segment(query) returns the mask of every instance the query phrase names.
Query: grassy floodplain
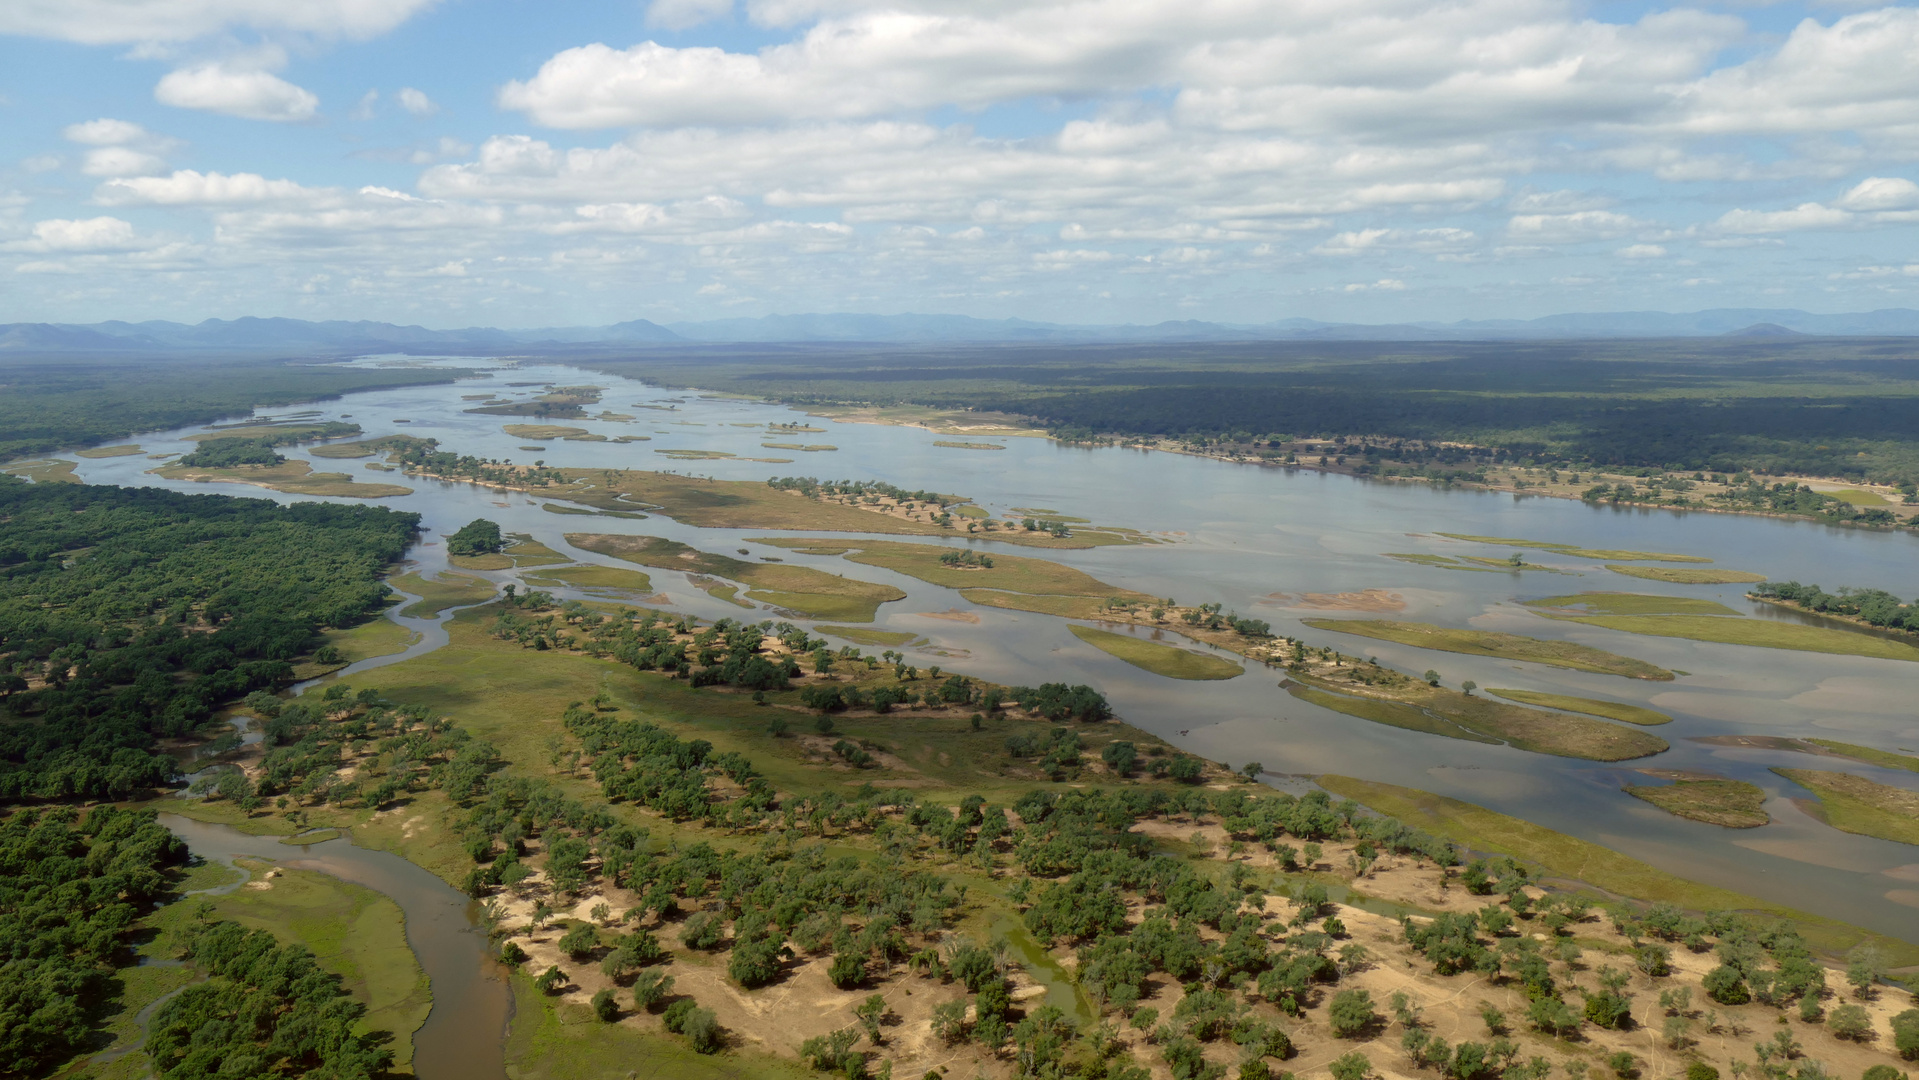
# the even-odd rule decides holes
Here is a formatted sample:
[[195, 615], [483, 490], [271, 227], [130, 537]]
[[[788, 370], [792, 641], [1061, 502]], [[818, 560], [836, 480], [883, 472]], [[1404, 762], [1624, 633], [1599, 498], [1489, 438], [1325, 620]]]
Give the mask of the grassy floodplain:
[[1794, 920], [1815, 948], [1838, 955], [1862, 941], [1872, 940], [1901, 963], [1919, 962], [1919, 945], [1875, 935], [1838, 921], [1819, 917], [1711, 885], [1688, 881], [1600, 845], [1456, 799], [1394, 785], [1336, 775], [1318, 776], [1319, 785], [1334, 793], [1479, 850], [1508, 854], [1541, 866], [1553, 873], [1611, 893], [1650, 903], [1669, 903], [1694, 911], [1723, 910], [1753, 912]]
[[728, 579], [748, 586], [747, 598], [819, 618], [868, 623], [876, 616], [879, 604], [905, 598], [906, 593], [894, 587], [840, 577], [807, 567], [748, 562], [728, 556], [705, 552], [677, 542], [653, 537], [582, 533], [566, 535], [568, 542], [583, 549], [648, 566]]
[[519, 438], [539, 440], [562, 440], [590, 434], [587, 429], [564, 425], [530, 424], [507, 424], [501, 429], [507, 434]]
[[413, 488], [390, 484], [356, 482], [349, 473], [315, 472], [309, 462], [298, 459], [289, 459], [278, 465], [245, 465], [226, 468], [204, 468], [174, 464], [162, 466], [150, 471], [166, 479], [247, 484], [292, 494], [372, 499], [397, 497], [413, 494]]
[[59, 459], [12, 462], [0, 468], [0, 472], [38, 482], [79, 483], [84, 482], [74, 473], [78, 463]]
[[922, 640], [921, 635], [909, 632], [887, 631], [869, 627], [845, 626], [818, 624], [812, 628], [814, 632], [834, 636], [863, 645], [885, 647], [898, 647]]
[[1591, 672], [1662, 681], [1675, 678], [1672, 672], [1648, 663], [1575, 643], [1546, 640], [1498, 632], [1442, 627], [1430, 624], [1377, 620], [1317, 619], [1302, 620], [1308, 626], [1430, 649], [1537, 663]]
[[1829, 627], [1780, 622], [1752, 618], [1678, 614], [1670, 615], [1569, 615], [1540, 612], [1544, 617], [1602, 627], [1630, 633], [1754, 647], [1919, 662], [1919, 647], [1866, 634]]
[[952, 548], [887, 541], [845, 541], [826, 538], [755, 538], [755, 542], [818, 554], [841, 554], [850, 561], [892, 570], [930, 583], [960, 590], [964, 599], [983, 605], [1077, 618], [1096, 618], [1112, 598], [1134, 603], [1152, 603], [1155, 598], [1107, 584], [1079, 570], [1054, 562], [1031, 557], [991, 554], [992, 567], [952, 565], [940, 561]]
[[1695, 598], [1609, 592], [1584, 592], [1577, 594], [1523, 601], [1524, 605], [1532, 608], [1571, 609], [1579, 613], [1603, 615], [1659, 615], [1674, 614], [1739, 616], [1739, 612], [1716, 602]]
[[1713, 584], [1756, 583], [1766, 580], [1766, 575], [1736, 570], [1669, 567], [1647, 567], [1607, 564], [1606, 569], [1617, 574], [1678, 584]]
[[1642, 561], [1688, 563], [1711, 563], [1713, 559], [1681, 554], [1645, 552], [1627, 550], [1586, 548], [1566, 543], [1441, 532], [1436, 534], [1450, 539], [1519, 548], [1542, 550], [1569, 557], [1619, 561]]
[[1597, 699], [1534, 691], [1491, 688], [1486, 692], [1502, 698], [1526, 704], [1603, 717], [1643, 726], [1657, 726], [1671, 722], [1672, 717], [1644, 707]]
[[1769, 824], [1770, 818], [1763, 808], [1764, 790], [1750, 783], [1718, 777], [1672, 774], [1673, 783], [1666, 785], [1634, 785], [1623, 788], [1626, 793], [1679, 817], [1729, 828], [1752, 828]]
[[393, 579], [394, 586], [422, 598], [404, 609], [401, 614], [411, 617], [430, 618], [436, 617], [447, 608], [479, 603], [491, 598], [497, 590], [492, 582], [466, 575], [443, 572], [431, 578], [415, 572]]
[[1919, 846], [1919, 793], [1879, 783], [1847, 773], [1783, 768], [1771, 770], [1813, 792], [1818, 802], [1807, 808], [1827, 824], [1841, 831]]
[[1384, 667], [1336, 658], [1292, 665], [1287, 689], [1296, 697], [1348, 715], [1391, 726], [1475, 742], [1502, 743], [1525, 751], [1600, 761], [1628, 760], [1660, 753], [1671, 748], [1665, 740], [1641, 731], [1582, 716], [1512, 705], [1435, 686]]
[[567, 586], [584, 589], [610, 590], [635, 593], [651, 593], [653, 588], [649, 575], [637, 570], [595, 565], [584, 565], [541, 570], [521, 576], [528, 585], [543, 587]]
[[1422, 553], [1386, 553], [1385, 557], [1405, 562], [1445, 569], [1454, 570], [1482, 572], [1501, 572], [1490, 566], [1470, 564], [1445, 556]]
[[1245, 671], [1239, 664], [1217, 657], [1133, 636], [1076, 625], [1068, 627], [1078, 639], [1131, 665], [1167, 678], [1195, 681], [1224, 680], [1242, 675]]
[[95, 459], [137, 455], [145, 452], [138, 444], [122, 444], [116, 445], [77, 450], [76, 455], [84, 458]]
[[1819, 746], [1833, 753], [1884, 767], [1919, 772], [1919, 756], [1901, 754], [1834, 740], [1819, 738], [1806, 738], [1805, 742]]
[[498, 570], [566, 564], [574, 560], [524, 534], [511, 534], [512, 542], [500, 552], [474, 556], [448, 555], [449, 562], [459, 568], [473, 570]]

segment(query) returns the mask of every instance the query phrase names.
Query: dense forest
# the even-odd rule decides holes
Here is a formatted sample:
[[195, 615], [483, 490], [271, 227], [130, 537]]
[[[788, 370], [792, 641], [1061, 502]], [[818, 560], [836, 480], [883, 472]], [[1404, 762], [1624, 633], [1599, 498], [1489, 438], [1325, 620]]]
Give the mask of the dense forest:
[[351, 369], [334, 366], [298, 366], [267, 360], [95, 360], [63, 357], [56, 361], [0, 360], [0, 460], [124, 438], [136, 433], [206, 423], [256, 409], [325, 399], [360, 390], [448, 382], [472, 372], [447, 369]]
[[908, 404], [1005, 412], [1034, 418], [1066, 437], [1358, 436], [1475, 443], [1538, 461], [1670, 469], [1858, 476], [1897, 483], [1919, 480], [1919, 355], [1905, 342], [1811, 340], [1776, 342], [1742, 340], [1446, 343], [1268, 343], [1241, 345], [870, 350], [835, 360], [804, 352], [703, 358], [697, 368], [669, 355], [593, 364], [606, 371], [668, 383], [758, 394], [800, 404]]
[[0, 477], [0, 718], [0, 800], [122, 797], [169, 780], [174, 762], [154, 752], [155, 738], [188, 735], [207, 721], [216, 708], [253, 690], [278, 687], [291, 678], [290, 661], [314, 648], [320, 628], [349, 625], [381, 607], [388, 592], [381, 575], [414, 538], [419, 516], [380, 508], [313, 503], [282, 506], [263, 500], [100, 486], [35, 485]]

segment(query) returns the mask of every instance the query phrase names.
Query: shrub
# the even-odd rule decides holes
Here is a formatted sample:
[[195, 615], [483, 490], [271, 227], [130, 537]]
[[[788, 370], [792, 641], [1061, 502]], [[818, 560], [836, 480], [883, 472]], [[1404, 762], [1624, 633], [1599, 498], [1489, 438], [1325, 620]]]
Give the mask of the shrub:
[[1739, 970], [1727, 965], [1721, 965], [1708, 972], [1703, 981], [1703, 989], [1715, 1002], [1725, 1005], [1745, 1004], [1751, 1000], [1751, 994]]
[[1328, 1068], [1336, 1080], [1364, 1080], [1371, 1072], [1370, 1060], [1358, 1051], [1352, 1051], [1331, 1062]]
[[1862, 1076], [1862, 1080], [1908, 1080], [1908, 1076], [1889, 1065], [1880, 1064], [1869, 1067]]
[[1684, 1080], [1720, 1080], [1720, 1073], [1716, 1068], [1706, 1063], [1698, 1061], [1694, 1061], [1688, 1064], [1684, 1076]]
[[849, 952], [836, 954], [828, 970], [828, 976], [835, 986], [843, 990], [853, 989], [861, 984], [865, 977], [865, 965], [860, 957]]
[[560, 949], [576, 961], [584, 960], [599, 944], [597, 934], [590, 924], [580, 923], [568, 930], [561, 938], [558, 944]]
[[563, 972], [556, 966], [551, 966], [535, 980], [536, 986], [542, 993], [553, 993], [556, 988], [565, 984], [567, 980]]
[[1329, 1018], [1333, 1033], [1341, 1038], [1360, 1038], [1378, 1019], [1368, 992], [1363, 990], [1343, 990], [1333, 996], [1329, 1010]]
[[689, 948], [705, 950], [713, 949], [721, 943], [723, 935], [723, 919], [715, 912], [699, 912], [689, 918], [683, 927], [680, 936], [681, 942]]
[[501, 958], [502, 962], [511, 966], [518, 966], [524, 964], [530, 958], [518, 943], [510, 940], [503, 944], [501, 951]]
[[1637, 1060], [1629, 1051], [1619, 1051], [1607, 1057], [1607, 1063], [1616, 1076], [1624, 1080], [1628, 1080], [1638, 1074]]
[[1894, 1048], [1905, 1060], [1919, 1060], [1919, 1009], [1908, 1009], [1894, 1016], [1891, 1021]]
[[642, 1010], [649, 1011], [670, 993], [675, 979], [655, 969], [641, 970], [635, 979], [633, 986], [633, 995], [636, 1007]]
[[698, 1009], [696, 1002], [691, 998], [681, 998], [668, 1005], [662, 1015], [663, 1024], [667, 1031], [674, 1034], [682, 1034], [686, 1018]]
[[1590, 995], [1585, 1001], [1584, 1012], [1586, 1019], [1603, 1028], [1616, 1029], [1623, 1027], [1630, 1019], [1630, 1002], [1623, 996], [1609, 990]]
[[1828, 1027], [1836, 1037], [1848, 1040], [1862, 1040], [1870, 1037], [1872, 1033], [1871, 1018], [1864, 1008], [1855, 1004], [1845, 1004], [1834, 1008], [1828, 1020]]
[[603, 1022], [613, 1022], [619, 1018], [619, 1008], [614, 994], [611, 989], [602, 989], [595, 994], [591, 1001], [591, 1006], [596, 1016]]
[[721, 1034], [715, 1013], [711, 1010], [694, 1008], [682, 1020], [682, 1032], [688, 1040], [690, 1046], [696, 1053], [711, 1054], [721, 1049]]

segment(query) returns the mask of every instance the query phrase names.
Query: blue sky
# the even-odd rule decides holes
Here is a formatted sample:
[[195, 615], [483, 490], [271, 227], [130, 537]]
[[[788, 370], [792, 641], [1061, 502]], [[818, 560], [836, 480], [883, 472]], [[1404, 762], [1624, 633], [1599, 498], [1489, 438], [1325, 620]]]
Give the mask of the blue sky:
[[8, 0], [0, 25], [0, 322], [281, 315], [463, 325], [544, 326], [820, 311], [943, 312], [1075, 322], [1464, 319], [1604, 310], [1795, 307], [1828, 312], [1918, 305], [1919, 10], [1846, 4], [1582, 4], [1535, 0], [1031, 0], [635, 0]]

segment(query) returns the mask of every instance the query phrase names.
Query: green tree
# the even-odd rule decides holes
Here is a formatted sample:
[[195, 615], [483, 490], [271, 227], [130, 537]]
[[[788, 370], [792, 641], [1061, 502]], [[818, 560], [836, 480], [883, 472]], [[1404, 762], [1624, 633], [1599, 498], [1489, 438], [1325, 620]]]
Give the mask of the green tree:
[[1335, 1035], [1342, 1038], [1361, 1038], [1379, 1020], [1368, 991], [1355, 989], [1338, 991], [1332, 998], [1329, 1009], [1329, 1022]]

